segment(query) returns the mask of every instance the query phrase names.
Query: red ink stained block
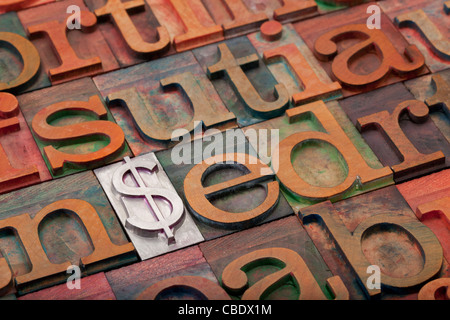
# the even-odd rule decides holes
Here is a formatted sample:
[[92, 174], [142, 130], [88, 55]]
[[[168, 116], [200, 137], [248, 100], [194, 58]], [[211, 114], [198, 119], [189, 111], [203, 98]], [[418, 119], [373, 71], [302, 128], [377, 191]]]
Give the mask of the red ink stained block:
[[28, 8], [42, 5], [48, 3], [56, 1], [57, 0], [4, 0], [0, 2], [0, 14], [2, 14], [11, 11], [19, 11]]
[[51, 179], [51, 176], [45, 164], [23, 116], [19, 108], [19, 104], [16, 97], [11, 94], [0, 92], [0, 193], [6, 192]]
[[322, 66], [333, 80], [338, 80], [343, 87], [344, 98], [346, 97], [398, 82], [410, 79], [429, 72], [425, 64], [424, 58], [417, 47], [408, 43], [386, 15], [381, 12], [380, 19], [381, 29], [368, 29], [367, 20], [370, 15], [365, 12], [370, 4], [364, 4], [341, 11], [337, 11], [317, 18], [298, 22], [293, 26], [321, 62]]
[[[91, 76], [113, 70], [119, 67], [118, 63], [101, 33], [96, 27], [97, 21], [96, 17], [84, 4], [81, 0], [63, 1], [18, 12], [20, 20], [32, 40], [33, 45], [37, 48], [42, 61], [42, 66], [49, 76], [53, 85], [87, 76]], [[67, 13], [67, 8], [72, 5], [80, 7], [80, 24], [81, 30], [68, 30], [67, 21], [72, 16]]]

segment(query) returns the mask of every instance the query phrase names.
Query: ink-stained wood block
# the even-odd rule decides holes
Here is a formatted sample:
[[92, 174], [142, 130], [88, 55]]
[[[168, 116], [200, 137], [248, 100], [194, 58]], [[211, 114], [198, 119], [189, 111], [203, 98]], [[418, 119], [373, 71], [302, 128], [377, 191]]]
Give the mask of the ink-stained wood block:
[[[134, 300], [139, 298], [146, 299], [144, 291], [156, 284], [162, 281], [179, 276], [193, 276], [206, 279], [213, 282], [217, 283], [217, 280], [203, 256], [198, 246], [193, 246], [173, 252], [141, 262], [107, 272], [106, 276], [110, 284], [115, 295], [118, 300]], [[199, 294], [190, 290], [178, 290], [178, 292], [163, 292], [160, 298], [185, 299], [194, 299], [198, 298]]]
[[[79, 265], [83, 276], [89, 275], [137, 261], [133, 245], [127, 239], [116, 216], [93, 173], [89, 171], [46, 182], [6, 194], [0, 196], [0, 219], [2, 256], [6, 259], [1, 259], [2, 268], [2, 289], [13, 287], [21, 295], [66, 281], [71, 274], [66, 272], [69, 265]], [[8, 285], [8, 277], [15, 281]]]
[[401, 84], [397, 84], [378, 89], [364, 94], [344, 99], [340, 104], [351, 120], [358, 128], [367, 143], [385, 166], [390, 166], [394, 172], [394, 181], [399, 182], [448, 167], [450, 151], [449, 143], [429, 117], [428, 107], [424, 103], [414, 99], [411, 93]]
[[373, 0], [316, 0], [316, 2], [318, 6], [318, 10], [321, 15], [327, 14], [333, 11], [340, 10], [345, 10], [353, 6], [359, 5], [363, 3], [365, 3], [376, 2]]
[[204, 240], [192, 218], [187, 212], [183, 203], [153, 152], [133, 158], [125, 158], [124, 161], [93, 170], [94, 171], [121, 222], [124, 229], [134, 245], [141, 259], [144, 260], [200, 242]]
[[429, 106], [430, 112], [430, 116], [432, 120], [449, 142], [450, 142], [450, 114], [449, 110], [450, 106], [450, 70], [447, 70], [440, 72], [407, 81], [404, 84], [417, 100], [424, 101]]
[[284, 84], [277, 82], [267, 67], [258, 56], [256, 51], [247, 37], [238, 37], [219, 43], [192, 50], [194, 55], [211, 81], [227, 108], [236, 115], [239, 126], [244, 127], [251, 124], [266, 120], [281, 114], [290, 106], [290, 95]]
[[[418, 220], [395, 186], [385, 188], [334, 203], [324, 202], [300, 210], [299, 216], [306, 230], [328, 266], [333, 273], [341, 277], [346, 287], [370, 298], [389, 299], [416, 299], [419, 290], [426, 282], [438, 277], [448, 277], [450, 269], [447, 261], [443, 258], [442, 247], [433, 232]], [[368, 287], [373, 281], [370, 277], [374, 272], [367, 269], [370, 264], [379, 267], [380, 275], [381, 289]]]
[[298, 220], [292, 216], [275, 221], [230, 235], [206, 242], [200, 244], [200, 248], [222, 286], [235, 298], [246, 299], [267, 299], [271, 300], [282, 299], [295, 299], [317, 300], [334, 299], [336, 295], [338, 299], [348, 299], [348, 292], [338, 277], [334, 277], [325, 264], [316, 248]]
[[185, 52], [93, 78], [95, 83], [105, 100], [109, 103], [109, 107], [114, 117], [123, 130], [130, 147], [135, 155], [165, 149], [177, 143], [179, 137], [174, 130], [179, 129], [185, 129], [190, 132], [197, 128], [213, 128], [224, 129], [236, 126], [235, 117], [223, 104], [219, 96], [199, 65], [191, 52]]
[[0, 193], [4, 193], [10, 191], [51, 179], [51, 176], [22, 114], [16, 97], [8, 93], [0, 92]]
[[[266, 31], [262, 26], [260, 31], [250, 34], [247, 36], [258, 53], [264, 60], [267, 67], [273, 75], [277, 82], [284, 84], [292, 98], [294, 105], [306, 104], [315, 100], [322, 100], [327, 101], [337, 99], [342, 97], [342, 93], [341, 86], [336, 82], [332, 82], [305, 43], [298, 35], [290, 23], [281, 26], [281, 34], [279, 40], [267, 40], [265, 34]], [[273, 24], [272, 29], [278, 28], [276, 24]]]
[[412, 211], [415, 212], [418, 219], [432, 230], [438, 238], [444, 251], [444, 255], [447, 261], [450, 261], [450, 211], [448, 207], [450, 192], [450, 187], [448, 183], [450, 180], [450, 170], [444, 170], [439, 172], [435, 173], [397, 185], [397, 188], [408, 203]]
[[[40, 89], [51, 85], [49, 78], [41, 66], [41, 59], [37, 51], [27, 38], [26, 33], [16, 13], [11, 12], [0, 15], [0, 33], [2, 33], [0, 44], [0, 91], [9, 91], [15, 94], [19, 94], [25, 92]], [[26, 60], [27, 67], [25, 69], [23, 63]], [[11, 33], [14, 35], [9, 35], [4, 33]]]
[[[97, 19], [84, 4], [83, 0], [61, 1], [17, 12], [21, 22], [41, 56], [42, 66], [53, 84], [57, 84], [88, 76], [94, 75], [117, 69], [119, 66], [110, 48], [102, 35], [101, 31], [96, 28]], [[69, 30], [66, 21], [71, 15], [66, 12], [69, 5], [76, 5], [81, 9], [80, 30]]]
[[67, 284], [66, 283], [58, 285], [21, 296], [18, 300], [92, 300], [116, 300], [115, 296], [106, 278], [105, 274], [103, 272], [80, 279], [80, 289], [68, 289]]
[[416, 45], [424, 56], [427, 65], [431, 72], [435, 72], [446, 69], [450, 66], [450, 32], [448, 26], [448, 18], [444, 8], [444, 0], [429, 2], [421, 1], [415, 5], [409, 2], [400, 10], [395, 10], [395, 2], [381, 2], [382, 6], [392, 10], [392, 12], [386, 12], [409, 43]]
[[47, 165], [53, 177], [61, 177], [77, 172], [98, 167], [118, 160], [131, 155], [122, 130], [115, 122], [91, 79], [85, 78], [25, 94], [18, 97], [21, 109]]
[[[389, 168], [382, 166], [380, 162], [347, 117], [343, 110], [336, 101], [325, 103], [319, 101], [288, 110], [284, 116], [276, 118], [244, 128], [242, 129], [254, 148], [258, 147], [259, 156], [272, 166], [281, 185], [283, 193], [295, 212], [302, 208], [324, 200], [336, 201], [389, 185], [393, 183], [392, 172]], [[268, 134], [263, 132], [270, 132], [276, 135]]]
[[240, 129], [229, 130], [223, 133], [210, 134], [202, 139], [197, 139], [188, 144], [180, 144], [171, 149], [157, 152], [157, 157], [178, 193], [183, 199], [204, 238], [207, 240], [252, 227], [259, 224], [292, 214], [292, 209], [281, 194], [273, 173], [270, 168], [257, 158], [256, 151], [251, 147]]
[[171, 45], [171, 40], [168, 31], [163, 27], [159, 23], [148, 4], [140, 0], [128, 2], [105, 0], [86, 0], [86, 4], [90, 10], [95, 13], [98, 19], [98, 26], [121, 67], [129, 66], [147, 61], [150, 59], [156, 59], [167, 54], [172, 54], [176, 51]]
[[11, 11], [19, 11], [28, 8], [37, 6], [56, 1], [57, 0], [13, 0], [11, 1], [7, 0], [0, 3], [0, 14]]
[[[338, 80], [343, 87], [343, 93], [345, 97], [373, 90], [373, 89], [410, 79], [430, 72], [425, 65], [424, 57], [416, 47], [408, 43], [386, 15], [382, 11], [380, 17], [381, 29], [368, 29], [366, 24], [370, 14], [366, 14], [368, 3], [312, 19], [305, 20], [294, 24], [295, 29], [320, 61], [322, 66], [333, 80]], [[363, 36], [365, 41], [360, 41]]]
[[179, 0], [145, 0], [150, 7], [155, 16], [161, 25], [167, 29], [172, 43], [177, 52], [185, 51], [208, 44], [220, 41], [224, 39], [223, 30], [221, 26], [216, 24], [203, 4], [202, 0], [189, 0], [185, 1]]

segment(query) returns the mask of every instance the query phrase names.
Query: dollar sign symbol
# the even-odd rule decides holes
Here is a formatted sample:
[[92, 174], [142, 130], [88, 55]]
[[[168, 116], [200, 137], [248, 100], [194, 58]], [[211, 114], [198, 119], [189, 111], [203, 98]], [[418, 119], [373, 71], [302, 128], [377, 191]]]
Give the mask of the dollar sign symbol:
[[[123, 201], [128, 213], [127, 223], [141, 230], [152, 231], [156, 231], [163, 230], [168, 240], [168, 244], [175, 242], [175, 238], [171, 228], [182, 218], [184, 211], [183, 202], [177, 193], [169, 189], [164, 188], [148, 187], [138, 171], [138, 168], [148, 169], [152, 173], [157, 164], [150, 160], [144, 160], [135, 159], [132, 163], [129, 157], [124, 157], [125, 163], [116, 170], [113, 175], [112, 182], [115, 189], [121, 194], [133, 197], [143, 197], [147, 202], [152, 212], [154, 213], [156, 220], [144, 219], [133, 214], [133, 210], [130, 210], [125, 201]], [[164, 215], [156, 203], [153, 197], [163, 198], [170, 202], [173, 211], [168, 215]], [[138, 186], [130, 186], [124, 183], [124, 175], [130, 171]]]

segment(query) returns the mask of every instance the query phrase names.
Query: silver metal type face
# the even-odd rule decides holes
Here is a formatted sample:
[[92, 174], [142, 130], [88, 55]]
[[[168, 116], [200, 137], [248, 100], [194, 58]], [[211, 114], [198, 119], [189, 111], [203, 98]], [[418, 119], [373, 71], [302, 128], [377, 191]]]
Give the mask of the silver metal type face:
[[139, 255], [143, 260], [196, 243], [203, 241], [203, 237], [194, 222], [185, 208], [182, 200], [177, 193], [153, 152], [133, 158], [125, 157], [124, 161], [94, 170], [95, 173], [127, 233], [134, 245]]

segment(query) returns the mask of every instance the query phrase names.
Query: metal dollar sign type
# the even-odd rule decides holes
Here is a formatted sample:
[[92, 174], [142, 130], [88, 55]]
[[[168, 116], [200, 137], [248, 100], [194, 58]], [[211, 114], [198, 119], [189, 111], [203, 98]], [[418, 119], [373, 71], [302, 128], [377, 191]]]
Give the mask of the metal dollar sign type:
[[[140, 230], [154, 232], [162, 230], [167, 237], [169, 244], [175, 242], [174, 234], [171, 228], [183, 217], [184, 211], [184, 206], [182, 201], [178, 194], [170, 189], [147, 186], [138, 169], [145, 169], [151, 172], [158, 179], [156, 173], [153, 172], [157, 165], [154, 161], [135, 159], [131, 162], [130, 157], [124, 157], [125, 163], [116, 170], [113, 175], [112, 182], [115, 189], [121, 194], [127, 197], [142, 198], [146, 201], [150, 210], [151, 214], [147, 219], [137, 215], [133, 211], [127, 204], [126, 198], [122, 199], [128, 213], [126, 223]], [[170, 203], [171, 211], [170, 213], [163, 214], [155, 199], [165, 200]], [[125, 184], [124, 177], [129, 171], [134, 180], [137, 185], [133, 186]]]

